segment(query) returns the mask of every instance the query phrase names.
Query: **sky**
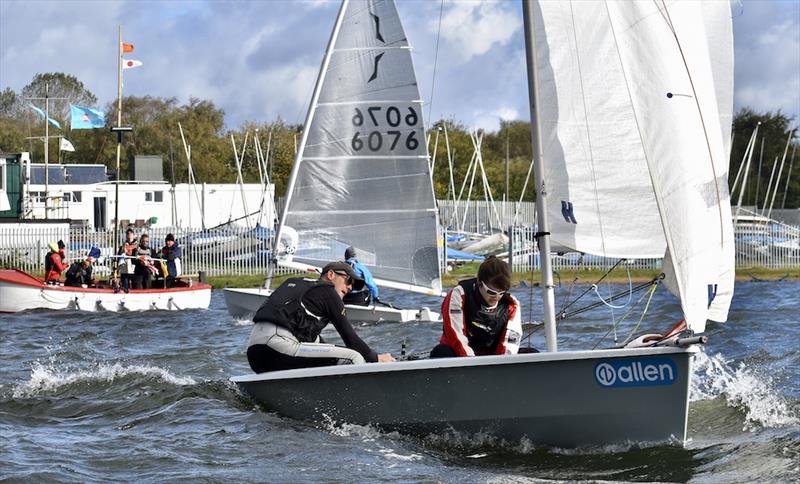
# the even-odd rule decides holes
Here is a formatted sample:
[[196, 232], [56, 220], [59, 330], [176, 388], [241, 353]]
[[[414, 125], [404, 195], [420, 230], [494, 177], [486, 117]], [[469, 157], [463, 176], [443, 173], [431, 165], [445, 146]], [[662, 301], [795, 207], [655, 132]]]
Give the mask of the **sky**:
[[[0, 90], [9, 87], [18, 92], [39, 72], [64, 72], [74, 75], [99, 98], [99, 108], [116, 98], [116, 45], [118, 25], [122, 25], [124, 41], [135, 44], [135, 52], [126, 56], [143, 62], [143, 66], [125, 71], [124, 95], [174, 97], [184, 104], [191, 97], [210, 100], [225, 111], [226, 126], [233, 129], [248, 121], [263, 123], [280, 118], [291, 123], [302, 123], [340, 2], [315, 0], [262, 0], [226, 1], [0, 0]], [[469, 127], [497, 130], [500, 119], [528, 119], [521, 5], [519, 1], [423, 0], [397, 0], [398, 9], [411, 44], [421, 95], [433, 120], [451, 117]], [[800, 0], [737, 0], [732, 2], [735, 58], [734, 108], [749, 107], [759, 111], [780, 111], [800, 121]]]

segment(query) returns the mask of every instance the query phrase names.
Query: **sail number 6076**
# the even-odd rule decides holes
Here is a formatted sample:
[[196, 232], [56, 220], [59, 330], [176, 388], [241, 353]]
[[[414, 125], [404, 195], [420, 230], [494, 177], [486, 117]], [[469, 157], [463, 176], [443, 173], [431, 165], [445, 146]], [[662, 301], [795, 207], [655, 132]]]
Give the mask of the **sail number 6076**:
[[[365, 112], [374, 127], [378, 128], [383, 125], [394, 128], [400, 127], [403, 122], [408, 127], [415, 127], [419, 121], [418, 115], [413, 107], [408, 107], [405, 115], [395, 106], [390, 106], [385, 109], [381, 106], [368, 106]], [[374, 130], [363, 134], [357, 130], [351, 140], [351, 146], [354, 151], [359, 151], [365, 148], [371, 151], [380, 151], [384, 145], [384, 133], [379, 130]], [[394, 150], [404, 135], [400, 130], [386, 130], [385, 135], [389, 150]], [[409, 150], [415, 150], [419, 145], [419, 141], [416, 137], [416, 131], [412, 130], [405, 136], [404, 145]], [[365, 122], [365, 113], [359, 108], [355, 108], [355, 113], [352, 119], [353, 126], [362, 127]]]

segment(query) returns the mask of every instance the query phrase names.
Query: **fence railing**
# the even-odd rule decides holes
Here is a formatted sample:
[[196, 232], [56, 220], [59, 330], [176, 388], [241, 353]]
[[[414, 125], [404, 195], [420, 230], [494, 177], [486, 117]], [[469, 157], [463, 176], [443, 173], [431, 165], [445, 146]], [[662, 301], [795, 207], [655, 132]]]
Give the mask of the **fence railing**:
[[[734, 228], [734, 235], [736, 254], [736, 268], [753, 267], [784, 269], [800, 268], [800, 228], [776, 223], [761, 224], [749, 223], [739, 223]], [[534, 236], [536, 232], [535, 225], [509, 229], [509, 235], [511, 248], [509, 260], [513, 271], [540, 270], [539, 252]], [[568, 253], [563, 255], [553, 255], [553, 269], [609, 268], [619, 260], [585, 254]], [[630, 259], [624, 264], [631, 269], [657, 269], [661, 267], [662, 259]]]
[[[267, 273], [274, 232], [263, 228], [230, 227], [203, 231], [195, 229], [171, 227], [153, 227], [145, 229], [137, 229], [137, 238], [146, 232], [150, 237], [150, 247], [157, 250], [163, 246], [166, 235], [172, 232], [183, 251], [182, 265], [184, 273], [195, 273], [202, 271], [211, 276], [259, 275]], [[76, 259], [84, 256], [91, 247], [98, 247], [104, 257], [115, 254], [117, 241], [124, 240], [124, 232], [100, 231], [65, 224], [46, 226], [26, 224], [0, 224], [0, 267], [21, 269], [27, 272], [42, 273], [48, 243], [62, 240], [66, 243], [68, 259]], [[800, 268], [800, 228], [776, 223], [740, 223], [735, 227], [736, 267]], [[534, 238], [535, 225], [527, 224], [507, 229], [510, 240], [509, 260], [514, 271], [525, 271], [540, 268], [539, 255]], [[474, 225], [464, 224], [465, 231], [481, 233], [489, 207], [483, 202], [473, 202], [469, 205], [460, 206], [451, 202], [444, 202], [439, 205], [444, 216], [467, 213], [467, 219], [474, 217]], [[588, 255], [567, 254], [553, 257], [554, 269], [610, 268], [617, 260]], [[656, 269], [661, 267], [661, 259], [638, 259], [625, 262], [628, 268]], [[498, 204], [498, 211], [502, 210], [501, 221], [514, 217], [515, 203]], [[530, 220], [532, 216], [532, 204], [524, 205], [520, 216]], [[276, 274], [291, 273], [290, 269], [276, 268]], [[110, 270], [110, 261], [96, 271]]]
[[[251, 275], [266, 274], [272, 242], [272, 232], [264, 229], [251, 229], [239, 227], [203, 231], [173, 227], [155, 227], [137, 231], [136, 236], [149, 235], [151, 249], [158, 252], [165, 244], [165, 236], [171, 232], [183, 251], [182, 266], [184, 274], [193, 274], [202, 271], [211, 276], [232, 275]], [[21, 230], [17, 227], [6, 227], [0, 223], [0, 267], [21, 269], [27, 272], [43, 272], [47, 245], [61, 239], [66, 245], [67, 259], [71, 261], [85, 256], [91, 247], [98, 247], [104, 259], [117, 253], [116, 244], [124, 240], [124, 232], [98, 231], [83, 227], [34, 227]], [[105, 262], [101, 260], [100, 267], [107, 267], [110, 272], [111, 260]], [[293, 272], [283, 268], [276, 268], [276, 274]]]

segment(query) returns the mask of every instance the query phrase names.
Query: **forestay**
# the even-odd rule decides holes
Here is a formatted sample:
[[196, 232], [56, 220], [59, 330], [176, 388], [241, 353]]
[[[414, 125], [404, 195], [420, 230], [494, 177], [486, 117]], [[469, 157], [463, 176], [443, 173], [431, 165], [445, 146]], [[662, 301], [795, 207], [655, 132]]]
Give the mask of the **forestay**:
[[[734, 270], [733, 237], [727, 181], [727, 166], [732, 108], [732, 40], [728, 2], [571, 2], [537, 2], [537, 41], [545, 173], [553, 244], [582, 252], [613, 257], [659, 257], [668, 252], [664, 263], [668, 288], [680, 297], [684, 315], [691, 329], [702, 333], [706, 319], [725, 320], [732, 295]], [[716, 57], [712, 64], [710, 48]]]
[[347, 246], [355, 246], [361, 262], [369, 267], [378, 284], [422, 292], [437, 293], [441, 291], [439, 263], [440, 258], [437, 213], [429, 169], [421, 102], [408, 42], [393, 2], [380, 0], [344, 1], [322, 68], [305, 126], [306, 133], [296, 161], [281, 230], [283, 247], [278, 254], [284, 265], [321, 267], [331, 260], [341, 260]]

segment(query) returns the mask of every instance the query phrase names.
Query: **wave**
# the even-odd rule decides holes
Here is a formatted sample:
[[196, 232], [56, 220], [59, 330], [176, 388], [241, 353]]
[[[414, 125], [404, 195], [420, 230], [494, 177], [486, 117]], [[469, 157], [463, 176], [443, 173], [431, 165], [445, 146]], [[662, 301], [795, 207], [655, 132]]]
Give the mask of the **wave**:
[[735, 367], [719, 353], [710, 356], [701, 351], [696, 354], [694, 362], [694, 376], [690, 392], [690, 401], [711, 400], [723, 397], [729, 406], [742, 410], [745, 414], [745, 430], [755, 430], [757, 426], [768, 427], [781, 427], [800, 424], [800, 420], [792, 411], [785, 399], [776, 389], [777, 385], [771, 377], [742, 363]]
[[177, 376], [165, 369], [156, 366], [142, 365], [125, 365], [119, 362], [112, 364], [100, 363], [91, 368], [72, 371], [57, 368], [53, 363], [45, 365], [38, 362], [33, 365], [30, 379], [13, 387], [12, 396], [16, 398], [31, 398], [42, 394], [56, 391], [67, 386], [80, 383], [99, 382], [105, 382], [109, 383], [125, 377], [134, 376], [156, 379], [169, 384], [178, 386], [193, 385], [197, 383], [195, 379], [188, 377]]

